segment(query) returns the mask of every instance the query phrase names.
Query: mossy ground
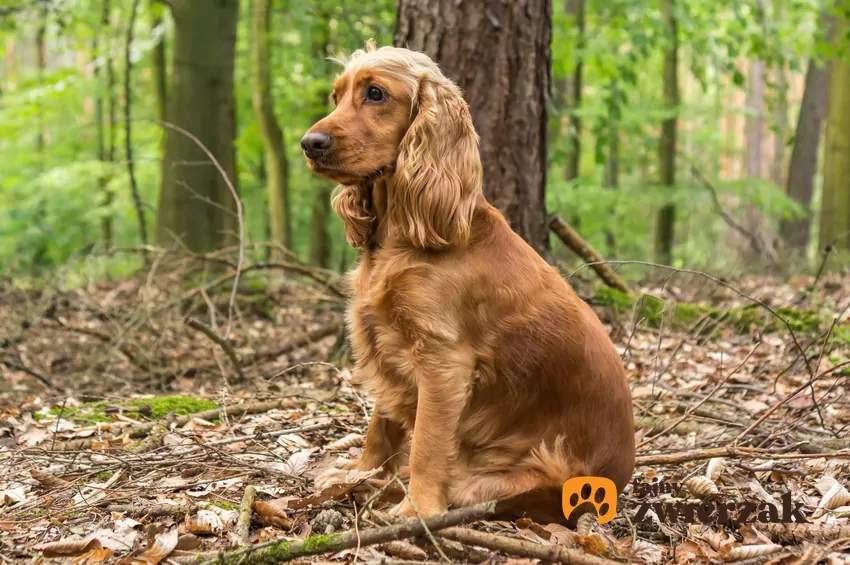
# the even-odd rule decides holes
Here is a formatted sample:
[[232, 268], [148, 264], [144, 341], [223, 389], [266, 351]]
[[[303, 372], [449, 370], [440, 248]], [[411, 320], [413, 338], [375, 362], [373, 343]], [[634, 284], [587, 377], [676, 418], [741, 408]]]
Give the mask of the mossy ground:
[[[113, 421], [112, 415], [106, 412], [108, 408], [120, 407], [127, 414], [143, 414], [147, 419], [158, 420], [170, 413], [180, 416], [192, 414], [216, 408], [218, 404], [213, 401], [206, 399], [187, 396], [164, 396], [141, 399], [136, 399], [122, 402], [118, 401], [100, 401], [87, 403], [75, 408], [69, 408], [61, 406], [54, 406], [48, 412], [52, 414], [78, 422], [91, 424], [109, 422]], [[34, 414], [38, 418], [40, 414]]]
[[[721, 325], [732, 328], [741, 334], [757, 328], [760, 332], [769, 333], [786, 329], [786, 325], [764, 308], [756, 304], [719, 310], [703, 304], [667, 302], [654, 296], [645, 295], [637, 298], [604, 286], [598, 290], [594, 298], [595, 303], [613, 308], [620, 314], [628, 314], [638, 307], [638, 314], [650, 327], [661, 328], [662, 322], [666, 326], [681, 330], [691, 330], [701, 334], [709, 333]], [[795, 333], [808, 334], [816, 334], [828, 327], [830, 322], [814, 311], [787, 307], [776, 308], [775, 312], [784, 319]], [[833, 331], [832, 341], [850, 343], [850, 326], [842, 325]]]

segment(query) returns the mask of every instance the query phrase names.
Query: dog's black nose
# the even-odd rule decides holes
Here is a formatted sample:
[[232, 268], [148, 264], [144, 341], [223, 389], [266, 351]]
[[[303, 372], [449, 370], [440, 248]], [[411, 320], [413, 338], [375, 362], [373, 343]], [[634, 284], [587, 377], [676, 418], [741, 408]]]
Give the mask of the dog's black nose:
[[332, 138], [329, 134], [321, 132], [308, 132], [301, 138], [301, 146], [307, 156], [312, 159], [315, 159], [323, 155], [330, 147], [332, 143]]

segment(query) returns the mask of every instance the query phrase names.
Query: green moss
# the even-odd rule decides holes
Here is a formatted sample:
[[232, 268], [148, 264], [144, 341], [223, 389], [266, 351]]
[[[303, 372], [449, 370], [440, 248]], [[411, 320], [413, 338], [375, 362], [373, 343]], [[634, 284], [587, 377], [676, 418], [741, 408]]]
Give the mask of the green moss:
[[[714, 330], [717, 326], [722, 324], [732, 328], [738, 333], [746, 333], [755, 327], [764, 333], [787, 330], [786, 325], [762, 307], [756, 304], [724, 310], [715, 309], [703, 304], [666, 302], [654, 296], [644, 296], [638, 299], [611, 288], [603, 287], [597, 292], [594, 298], [596, 304], [613, 308], [620, 314], [631, 313], [637, 305], [639, 309], [638, 315], [649, 327], [659, 328], [662, 322], [668, 327], [687, 330], [693, 329], [702, 320], [708, 321], [698, 328], [700, 333], [704, 334]], [[815, 311], [786, 307], [776, 309], [776, 313], [784, 319], [795, 333], [808, 334], [817, 334], [823, 325], [824, 320]], [[843, 335], [850, 341], [850, 329], [845, 329]]]
[[213, 401], [210, 400], [186, 396], [165, 396], [146, 399], [134, 400], [127, 403], [129, 407], [149, 406], [151, 408], [150, 419], [158, 419], [162, 418], [170, 412], [180, 416], [192, 414], [203, 411], [215, 409], [218, 405]]
[[225, 510], [231, 511], [239, 509], [239, 505], [228, 501], [217, 501], [209, 503], [213, 506], [215, 506]]
[[[300, 542], [281, 542], [262, 550], [252, 553], [250, 561], [253, 565], [273, 565], [299, 557], [324, 553], [340, 549], [340, 542], [343, 537], [342, 533], [329, 535], [317, 535], [309, 537]], [[219, 559], [219, 563], [230, 565], [234, 565], [243, 561], [245, 556], [237, 553], [236, 555], [229, 555], [225, 554]]]
[[339, 534], [332, 534], [328, 535], [317, 535], [306, 538], [302, 541], [301, 548], [304, 553], [310, 553], [314, 554], [323, 552], [333, 550], [341, 537]]
[[138, 414], [141, 406], [150, 406], [150, 412], [145, 410], [146, 417], [154, 420], [163, 418], [167, 414], [172, 411], [177, 415], [182, 416], [217, 408], [218, 404], [210, 400], [186, 396], [164, 396], [145, 399], [132, 400], [124, 403], [109, 401], [99, 401], [85, 404], [73, 409], [60, 406], [53, 406], [48, 412], [53, 415], [88, 425], [113, 421], [112, 415], [105, 413], [108, 407], [121, 406], [127, 414]]

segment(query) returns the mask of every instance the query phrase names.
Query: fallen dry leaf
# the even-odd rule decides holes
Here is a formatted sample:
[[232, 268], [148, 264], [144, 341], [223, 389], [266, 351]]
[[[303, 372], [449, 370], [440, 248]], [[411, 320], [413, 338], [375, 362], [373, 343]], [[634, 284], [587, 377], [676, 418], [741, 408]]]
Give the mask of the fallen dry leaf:
[[92, 565], [104, 562], [112, 558], [114, 554], [112, 550], [108, 548], [104, 548], [100, 549], [93, 549], [84, 554], [77, 557], [72, 561], [72, 565]]
[[156, 565], [169, 556], [176, 547], [178, 540], [178, 534], [177, 529], [173, 529], [168, 532], [160, 534], [156, 536], [153, 545], [138, 556], [125, 558], [120, 561], [118, 565]]
[[102, 549], [101, 542], [96, 538], [71, 540], [51, 542], [36, 546], [34, 550], [41, 553], [45, 558], [62, 557], [69, 557], [81, 555], [95, 549]]
[[252, 504], [252, 509], [257, 516], [259, 522], [265, 525], [272, 526], [276, 526], [287, 530], [292, 527], [292, 521], [287, 515], [281, 504], [275, 504], [273, 500], [269, 502], [263, 501], [254, 501]]
[[30, 475], [45, 487], [52, 489], [56, 489], [68, 486], [70, 483], [49, 473], [42, 472], [37, 469], [30, 469]]
[[427, 559], [427, 553], [421, 548], [406, 541], [400, 540], [395, 540], [379, 545], [378, 548], [388, 554], [399, 559], [406, 560], [423, 561]]

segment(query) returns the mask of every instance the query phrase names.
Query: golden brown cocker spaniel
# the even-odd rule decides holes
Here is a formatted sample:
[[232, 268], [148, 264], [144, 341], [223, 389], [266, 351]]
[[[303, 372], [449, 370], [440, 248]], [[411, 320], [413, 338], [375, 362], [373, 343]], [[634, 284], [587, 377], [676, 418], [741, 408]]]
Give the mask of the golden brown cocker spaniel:
[[[609, 477], [621, 492], [633, 473], [635, 458], [632, 400], [619, 355], [596, 315], [573, 291], [566, 281], [511, 229], [502, 214], [484, 199], [477, 135], [461, 91], [421, 52], [370, 45], [350, 55], [332, 88], [336, 108], [306, 133], [301, 141], [311, 170], [339, 183], [332, 205], [344, 222], [348, 243], [360, 249], [358, 266], [350, 275], [352, 294], [347, 317], [356, 365], [355, 378], [369, 386], [376, 400], [362, 457], [350, 466], [363, 470], [382, 468], [395, 472], [409, 451], [410, 498], [424, 517], [445, 511], [448, 505], [461, 506], [492, 499], [524, 500], [526, 510], [560, 511], [560, 489], [566, 479], [580, 475]], [[339, 469], [330, 469], [316, 479], [320, 488], [339, 479]], [[394, 509], [395, 514], [416, 515], [408, 499]]]

